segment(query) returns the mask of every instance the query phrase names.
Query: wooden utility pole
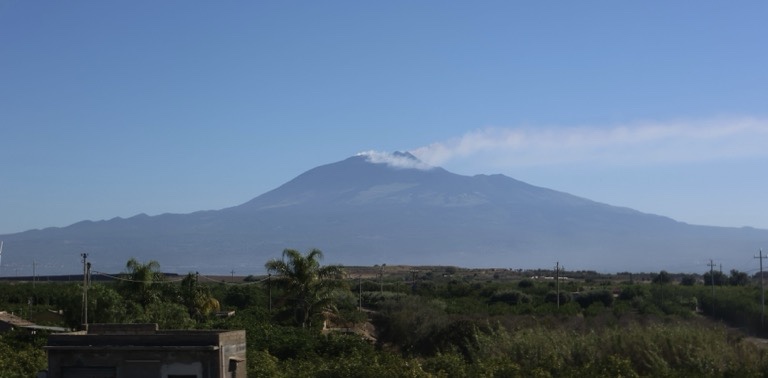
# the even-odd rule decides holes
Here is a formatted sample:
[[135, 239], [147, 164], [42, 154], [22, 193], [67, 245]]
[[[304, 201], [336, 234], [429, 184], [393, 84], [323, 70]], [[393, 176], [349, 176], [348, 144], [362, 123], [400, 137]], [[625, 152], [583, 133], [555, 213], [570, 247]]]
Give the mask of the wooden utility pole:
[[361, 311], [362, 311], [362, 279], [361, 275], [358, 275], [358, 280], [359, 298], [359, 306], [358, 310]]
[[556, 287], [557, 305], [558, 310], [560, 306], [560, 294], [559, 277], [559, 273], [560, 269], [559, 265], [559, 261], [557, 262], [556, 263], [556, 275], [555, 273], [556, 279]]
[[88, 321], [88, 307], [87, 305], [88, 301], [87, 297], [88, 285], [88, 275], [89, 265], [91, 265], [87, 262], [88, 254], [86, 253], [81, 253], [80, 256], [82, 257], [83, 269], [83, 284], [82, 307], [82, 321], [86, 328], [87, 327]]
[[269, 301], [269, 312], [271, 315], [272, 309], [272, 294], [271, 277], [271, 273], [268, 273], [268, 281]]
[[763, 267], [763, 259], [767, 257], [762, 255], [762, 249], [759, 250], [759, 255], [754, 258], [759, 258], [760, 266], [760, 273], [761, 305], [761, 328], [764, 328], [765, 308], [765, 292], [764, 288]]
[[379, 275], [380, 283], [380, 293], [383, 294], [383, 280], [384, 268], [386, 265], [387, 264], [382, 264], [380, 267]]
[[714, 319], [715, 311], [715, 284], [714, 271], [714, 267], [717, 265], [713, 263], [712, 259], [710, 259], [710, 263], [708, 265], [710, 268], [710, 275], [712, 286], [712, 316]]

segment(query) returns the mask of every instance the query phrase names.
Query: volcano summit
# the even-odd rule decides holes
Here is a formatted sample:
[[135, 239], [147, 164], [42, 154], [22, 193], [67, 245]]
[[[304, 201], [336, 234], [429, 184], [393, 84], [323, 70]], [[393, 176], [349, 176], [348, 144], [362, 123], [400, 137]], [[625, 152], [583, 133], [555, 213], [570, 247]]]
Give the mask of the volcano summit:
[[11, 268], [28, 265], [31, 260], [44, 261], [37, 272], [43, 274], [77, 273], [80, 269], [79, 254], [87, 251], [96, 271], [119, 272], [130, 257], [159, 260], [164, 271], [183, 272], [225, 273], [233, 269], [244, 274], [263, 272], [263, 264], [286, 248], [324, 250], [328, 262], [349, 265], [397, 264], [513, 268], [548, 268], [558, 261], [569, 269], [608, 271], [704, 271], [709, 257], [724, 263], [741, 260], [768, 239], [768, 230], [696, 226], [626, 208], [607, 205], [554, 190], [533, 186], [503, 175], [462, 176], [423, 163], [409, 153], [363, 153], [335, 163], [315, 167], [279, 187], [238, 206], [186, 214], [140, 215], [103, 221], [85, 221], [61, 228], [50, 228], [0, 236], [5, 243], [3, 275]]

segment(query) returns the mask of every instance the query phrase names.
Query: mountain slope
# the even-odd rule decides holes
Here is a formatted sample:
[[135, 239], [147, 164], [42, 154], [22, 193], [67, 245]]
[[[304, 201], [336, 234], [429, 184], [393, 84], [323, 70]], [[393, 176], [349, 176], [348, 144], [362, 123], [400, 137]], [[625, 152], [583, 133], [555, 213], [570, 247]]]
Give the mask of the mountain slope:
[[389, 162], [373, 162], [371, 156], [361, 155], [311, 169], [279, 187], [241, 205], [217, 211], [202, 211], [189, 214], [140, 215], [126, 219], [77, 223], [70, 226], [0, 236], [6, 244], [1, 275], [9, 275], [8, 268], [29, 265], [33, 259], [44, 264], [38, 272], [78, 272], [80, 252], [89, 252], [96, 271], [118, 271], [130, 257], [159, 260], [164, 269], [184, 273], [188, 271], [262, 273], [264, 261], [280, 255], [283, 248], [306, 249], [316, 247], [326, 252], [327, 262], [349, 265], [396, 264], [431, 264], [500, 267], [548, 267], [558, 260], [568, 268], [620, 271], [647, 271], [665, 269], [675, 271], [704, 271], [709, 257], [724, 263], [751, 253], [768, 238], [768, 230], [723, 228], [687, 225], [668, 218], [599, 203], [568, 194], [533, 186], [502, 175], [461, 176], [436, 167], [428, 168], [408, 154], [394, 154]]

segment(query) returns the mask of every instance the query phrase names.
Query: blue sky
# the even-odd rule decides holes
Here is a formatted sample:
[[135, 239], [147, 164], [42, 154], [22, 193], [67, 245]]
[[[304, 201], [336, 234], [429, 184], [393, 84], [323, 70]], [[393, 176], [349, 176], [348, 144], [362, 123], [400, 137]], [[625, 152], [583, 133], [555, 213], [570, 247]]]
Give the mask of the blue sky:
[[461, 174], [500, 173], [534, 184], [695, 224], [768, 227], [768, 60], [766, 2], [649, 1], [637, 2], [437, 2], [198, 2], [194, 1], [40, 2], [0, 0], [0, 234], [138, 214], [183, 213], [234, 206], [272, 189], [314, 166], [338, 161], [362, 151], [412, 151], [423, 160]]

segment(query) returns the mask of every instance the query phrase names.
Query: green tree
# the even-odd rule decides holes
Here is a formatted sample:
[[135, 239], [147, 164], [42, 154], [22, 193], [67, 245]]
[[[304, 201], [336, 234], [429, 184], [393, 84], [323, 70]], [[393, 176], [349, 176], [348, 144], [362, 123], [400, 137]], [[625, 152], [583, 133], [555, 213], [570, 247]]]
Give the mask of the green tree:
[[133, 301], [145, 308], [150, 304], [160, 301], [160, 293], [159, 282], [163, 281], [164, 277], [160, 271], [160, 265], [157, 261], [153, 260], [143, 264], [132, 257], [126, 264], [126, 269], [125, 280], [121, 282], [120, 287], [123, 296], [128, 299]]
[[6, 378], [17, 378], [32, 377], [39, 371], [44, 370], [46, 366], [46, 356], [43, 346], [47, 337], [47, 332], [41, 332], [37, 334], [31, 334], [24, 330], [17, 329], [0, 333], [0, 377]]
[[212, 296], [208, 288], [199, 284], [196, 275], [190, 273], [182, 280], [180, 290], [181, 302], [187, 309], [190, 316], [199, 321], [201, 321], [208, 317], [213, 312], [220, 310], [220, 305], [218, 300]]
[[277, 275], [273, 280], [276, 286], [283, 289], [286, 301], [292, 302], [297, 322], [304, 327], [310, 324], [311, 316], [316, 313], [332, 307], [335, 291], [345, 286], [343, 279], [345, 273], [342, 267], [338, 265], [321, 266], [319, 262], [323, 257], [323, 253], [317, 249], [313, 249], [304, 255], [294, 249], [284, 249], [281, 260], [273, 259], [267, 262], [265, 266], [269, 272]]
[[681, 281], [681, 285], [686, 286], [694, 286], [697, 280], [695, 276], [690, 274], [687, 274], [682, 277]]
[[653, 278], [652, 282], [654, 283], [661, 284], [665, 284], [671, 282], [671, 277], [667, 271], [663, 270]]
[[255, 285], [228, 286], [223, 296], [222, 307], [228, 308], [244, 309], [253, 306], [262, 306], [262, 308], [267, 308], [267, 299], [262, 287]]
[[145, 323], [157, 323], [161, 329], [188, 329], [193, 327], [195, 322], [189, 315], [186, 308], [181, 304], [170, 302], [162, 302], [158, 301], [150, 304], [145, 308], [143, 313], [133, 320]]
[[662, 270], [659, 274], [654, 277], [652, 281], [654, 284], [658, 284], [660, 288], [660, 304], [663, 304], [664, 300], [664, 285], [667, 283], [671, 282], [671, 278], [668, 272], [664, 270]]
[[703, 274], [703, 278], [705, 285], [712, 285], [714, 279], [714, 285], [718, 286], [722, 286], [728, 283], [728, 277], [723, 273], [719, 271], [715, 270], [711, 273], [707, 272]]
[[88, 308], [89, 310], [89, 321], [96, 323], [118, 323], [127, 321], [127, 309], [124, 299], [111, 287], [101, 284], [94, 284], [89, 290], [88, 298], [89, 302]]
[[748, 285], [750, 281], [749, 277], [746, 272], [741, 272], [733, 268], [730, 272], [730, 276], [728, 280], [729, 284], [733, 286], [744, 286]]

